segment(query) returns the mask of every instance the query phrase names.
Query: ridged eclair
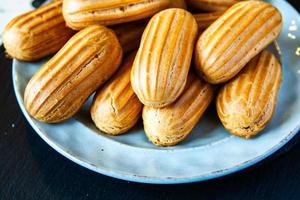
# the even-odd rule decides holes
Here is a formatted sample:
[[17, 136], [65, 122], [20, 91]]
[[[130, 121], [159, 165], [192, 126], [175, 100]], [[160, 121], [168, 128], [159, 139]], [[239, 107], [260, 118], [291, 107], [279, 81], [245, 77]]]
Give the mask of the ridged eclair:
[[199, 121], [204, 112], [212, 100], [214, 95], [214, 87], [191, 73], [188, 78], [186, 86], [181, 96], [173, 103], [163, 108], [156, 108], [145, 106], [143, 110], [143, 120], [145, 132], [148, 138], [153, 144], [163, 146], [172, 146], [177, 144], [186, 138]]
[[199, 9], [205, 11], [223, 11], [227, 9], [231, 6], [240, 1], [242, 0], [186, 0], [187, 3], [190, 8], [195, 9]]
[[282, 75], [281, 66], [273, 54], [266, 51], [263, 52], [251, 60], [239, 75], [222, 87], [217, 97], [216, 105], [219, 118], [226, 129], [235, 135], [246, 138], [250, 138], [253, 137], [263, 129], [271, 119], [275, 109], [278, 94], [281, 82]]
[[118, 135], [122, 134], [126, 132], [133, 127], [141, 116], [141, 113], [143, 105], [138, 99], [132, 89], [130, 81], [130, 74], [132, 66], [135, 56], [136, 52], [129, 54], [127, 58], [123, 62], [119, 70], [118, 71], [107, 84], [96, 93], [93, 103], [91, 107], [91, 117], [97, 127], [102, 131], [108, 134], [113, 135]]
[[198, 28], [196, 21], [190, 13], [182, 9], [171, 8], [160, 12], [153, 17], [148, 24], [143, 34], [140, 46], [133, 65], [131, 76], [131, 81], [133, 89], [143, 104], [148, 106], [159, 107], [163, 107], [173, 102], [179, 97], [183, 90], [185, 85], [191, 61], [194, 46], [197, 34]]
[[87, 98], [115, 72], [118, 68], [122, 58], [122, 49], [114, 32], [106, 27], [94, 25], [82, 30], [73, 36], [56, 55], [52, 58], [37, 71], [31, 79], [26, 87], [24, 97], [24, 104], [29, 114], [39, 121], [50, 123], [56, 123], [67, 119], [73, 116], [81, 107]]
[[125, 23], [127, 24], [122, 24], [113, 26], [112, 28], [115, 32], [117, 36], [122, 47], [124, 53], [126, 53], [136, 49], [138, 49], [142, 35], [147, 23], [147, 20], [140, 20], [140, 21]]
[[215, 84], [226, 82], [232, 78], [254, 57], [261, 52], [264, 48], [275, 40], [281, 32], [282, 24], [282, 18], [280, 12], [275, 7], [268, 3], [260, 1], [245, 1], [236, 4], [229, 9], [208, 28], [204, 32], [200, 37], [196, 45], [195, 52], [195, 66], [197, 71], [209, 82]]
[[9, 22], [6, 26], [3, 32], [2, 37], [3, 43], [5, 48], [8, 55], [14, 58], [25, 61], [34, 61], [42, 58], [46, 56], [57, 52], [68, 40], [75, 32], [66, 26], [62, 14], [62, 1], [55, 1], [57, 2], [50, 3], [39, 8], [16, 17]]
[[142, 19], [150, 17], [161, 10], [165, 9], [169, 7], [170, 1], [168, 0], [128, 0], [124, 1], [116, 0], [95, 0], [91, 1], [83, 0], [64, 0], [63, 7], [63, 14], [65, 19], [68, 26], [76, 30], [79, 30], [90, 25], [98, 24], [99, 25], [113, 25]]
[[223, 14], [225, 12], [219, 11], [216, 12], [204, 13], [193, 14], [193, 15], [197, 22], [199, 30], [199, 32], [202, 32], [207, 28]]

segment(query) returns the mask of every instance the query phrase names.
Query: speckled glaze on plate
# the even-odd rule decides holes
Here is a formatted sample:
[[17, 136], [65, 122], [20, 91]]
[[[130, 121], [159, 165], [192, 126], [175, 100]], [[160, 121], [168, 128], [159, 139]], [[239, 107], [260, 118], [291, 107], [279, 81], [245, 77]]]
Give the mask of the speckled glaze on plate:
[[60, 124], [53, 125], [41, 123], [31, 118], [27, 113], [23, 105], [23, 95], [25, 87], [31, 76], [46, 60], [35, 63], [21, 62], [14, 60], [13, 65], [13, 75], [14, 87], [18, 102], [26, 118], [39, 135], [52, 147], [67, 158], [91, 170], [113, 177], [126, 180], [147, 183], [169, 184], [196, 182], [215, 178], [239, 171], [264, 159], [286, 144], [300, 129], [300, 17], [297, 11], [284, 0], [270, 0], [270, 2], [282, 11], [284, 21], [283, 31], [277, 41], [281, 49], [281, 60], [283, 64], [283, 83], [281, 89], [276, 112], [271, 122], [259, 136], [250, 140], [240, 139], [229, 134], [221, 125], [216, 116], [215, 110], [211, 108], [206, 112], [205, 116], [194, 130], [187, 140], [177, 146], [165, 148], [152, 145], [145, 136], [141, 124], [125, 135], [114, 137], [105, 135], [98, 131], [91, 121], [88, 110], [90, 99], [86, 104], [84, 108], [72, 119]]

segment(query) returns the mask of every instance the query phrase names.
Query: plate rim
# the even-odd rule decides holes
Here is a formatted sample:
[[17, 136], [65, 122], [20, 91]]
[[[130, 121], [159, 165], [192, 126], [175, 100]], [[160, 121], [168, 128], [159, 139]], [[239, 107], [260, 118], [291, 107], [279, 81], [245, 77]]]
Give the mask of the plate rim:
[[[13, 81], [13, 86], [17, 101], [21, 110], [23, 114], [31, 126], [44, 141], [55, 150], [59, 153], [65, 157], [81, 166], [82, 166], [100, 174], [119, 179], [141, 183], [158, 184], [175, 184], [190, 183], [204, 181], [219, 178], [231, 174], [235, 173], [247, 168], [256, 164], [273, 154], [283, 147], [286, 144], [299, 132], [300, 128], [300, 123], [284, 138], [276, 145], [271, 148], [263, 154], [240, 164], [227, 169], [214, 171], [201, 176], [184, 178], [185, 179], [174, 179], [176, 178], [168, 179], [160, 179], [159, 177], [137, 176], [127, 174], [123, 173], [116, 173], [103, 169], [96, 167], [89, 163], [85, 162], [73, 155], [69, 152], [64, 151], [60, 146], [53, 141], [49, 139], [43, 131], [38, 128], [23, 106], [20, 106], [22, 104], [22, 100], [16, 89], [15, 81]], [[13, 59], [13, 68], [12, 73], [13, 79], [15, 76], [15, 67], [16, 63]]]
[[[270, 156], [276, 152], [289, 142], [300, 130], [300, 121], [296, 127], [292, 130], [281, 140], [275, 145], [260, 155], [254, 158], [238, 164], [232, 167], [226, 169], [213, 171], [209, 173], [204, 174], [200, 176], [196, 176], [180, 178], [165, 178], [144, 176], [134, 175], [116, 171], [111, 171], [102, 166], [103, 167], [97, 167], [92, 164], [82, 160], [71, 153], [66, 151], [54, 141], [48, 138], [46, 134], [36, 125], [34, 121], [29, 115], [25, 109], [23, 105], [23, 101], [21, 95], [17, 93], [16, 78], [16, 60], [14, 59], [12, 63], [12, 75], [14, 92], [19, 106], [23, 114], [30, 125], [45, 142], [60, 154], [79, 165], [101, 174], [122, 180], [131, 181], [140, 183], [159, 184], [174, 184], [191, 183], [196, 182], [205, 181], [218, 178], [241, 171], [260, 162]], [[296, 9], [285, 0], [285, 3], [289, 4], [291, 8], [295, 10]], [[297, 11], [298, 15], [300, 13]]]

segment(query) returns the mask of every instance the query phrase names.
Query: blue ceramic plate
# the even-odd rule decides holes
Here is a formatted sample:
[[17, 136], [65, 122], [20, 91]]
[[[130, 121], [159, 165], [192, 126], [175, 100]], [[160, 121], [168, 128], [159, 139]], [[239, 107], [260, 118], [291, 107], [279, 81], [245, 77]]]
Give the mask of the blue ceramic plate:
[[234, 137], [225, 130], [217, 119], [215, 110], [211, 107], [186, 141], [174, 147], [164, 148], [157, 147], [148, 142], [141, 124], [125, 135], [116, 137], [107, 136], [97, 130], [91, 121], [88, 111], [89, 100], [81, 111], [73, 118], [62, 124], [52, 125], [38, 122], [30, 117], [23, 106], [23, 95], [26, 84], [33, 74], [46, 60], [36, 63], [21, 62], [14, 60], [13, 67], [13, 78], [16, 95], [20, 106], [24, 114], [31, 125], [36, 131], [50, 146], [69, 159], [91, 170], [113, 177], [126, 180], [147, 183], [157, 183], [161, 184], [174, 183], [184, 183], [200, 181], [211, 179], [239, 171], [260, 161], [267, 157], [283, 146], [299, 131], [300, 125], [300, 22], [299, 13], [285, 1], [280, 0], [269, 1], [281, 10], [284, 20], [283, 32], [278, 39], [278, 43], [281, 49], [281, 60], [283, 64], [283, 82], [280, 92], [276, 113], [267, 128], [256, 138], [247, 140]]

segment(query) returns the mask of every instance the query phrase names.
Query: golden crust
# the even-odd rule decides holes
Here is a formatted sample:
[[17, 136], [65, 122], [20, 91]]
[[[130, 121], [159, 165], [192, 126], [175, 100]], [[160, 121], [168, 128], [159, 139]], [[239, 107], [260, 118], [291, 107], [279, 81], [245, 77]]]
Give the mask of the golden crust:
[[232, 78], [254, 57], [259, 53], [268, 45], [274, 41], [281, 32], [282, 24], [282, 18], [280, 12], [270, 4], [258, 1], [244, 1], [236, 4], [229, 9], [208, 28], [204, 32], [200, 37], [196, 45], [195, 54], [195, 67], [199, 74], [203, 76], [204, 79], [211, 83], [216, 84], [226, 82]]
[[135, 56], [136, 52], [129, 55], [124, 61], [118, 72], [113, 77], [96, 95], [93, 103], [91, 109], [91, 115], [92, 119], [97, 127], [102, 131], [108, 134], [115, 135], [119, 135], [124, 133], [133, 127], [141, 116], [142, 104], [138, 99], [132, 89], [130, 81], [130, 74], [132, 66]]
[[195, 9], [199, 9], [205, 11], [223, 11], [227, 9], [234, 4], [239, 2], [241, 0], [186, 0], [187, 3], [190, 8]]
[[214, 90], [213, 86], [203, 81], [191, 73], [188, 78], [186, 86], [184, 91], [182, 95], [173, 103], [163, 108], [156, 108], [145, 106], [143, 110], [143, 119], [145, 132], [149, 140], [156, 145], [165, 146], [171, 146], [175, 145], [184, 140], [196, 125], [213, 98]]
[[147, 23], [147, 20], [143, 20], [141, 21], [131, 22], [124, 24], [116, 25], [112, 27], [116, 34], [122, 47], [124, 53], [127, 53], [138, 48], [140, 44], [140, 42], [142, 35]]
[[198, 27], [195, 19], [190, 13], [182, 9], [177, 9], [173, 8], [162, 11], [154, 16], [148, 24], [143, 34], [140, 47], [134, 62], [131, 75], [131, 82], [133, 89], [143, 104], [148, 106], [161, 107], [168, 105], [175, 101], [183, 91], [189, 70]]
[[219, 92], [216, 103], [217, 110], [219, 117], [226, 129], [227, 129], [233, 134], [241, 137], [248, 138], [253, 137], [264, 128], [270, 120], [275, 110], [276, 102], [280, 86], [282, 73], [281, 71], [281, 67], [274, 55], [264, 50], [263, 52], [251, 60], [239, 75], [225, 85]]
[[123, 1], [117, 0], [96, 0], [92, 1], [80, 0], [64, 0], [63, 9], [63, 14], [65, 19], [68, 26], [76, 30], [79, 30], [90, 25], [98, 24], [99, 25], [113, 25], [142, 19], [150, 17], [161, 10], [168, 8], [169, 4], [170, 4], [169, 0], [127, 0]]
[[10, 21], [5, 28], [2, 37], [4, 45], [8, 54], [12, 57], [20, 60], [29, 61], [34, 61], [56, 52], [61, 48], [74, 33], [75, 32], [66, 26], [62, 14], [62, 1], [58, 1], [56, 2], [50, 3], [35, 10], [28, 12], [17, 17]]
[[116, 71], [121, 61], [122, 55], [122, 50], [117, 38], [112, 30], [104, 27], [95, 25], [82, 30], [73, 36], [55, 56], [51, 59], [36, 72], [29, 82], [25, 90], [24, 101], [25, 106], [30, 115], [41, 121], [51, 123], [59, 122], [67, 119], [71, 117], [77, 112], [88, 97]]

